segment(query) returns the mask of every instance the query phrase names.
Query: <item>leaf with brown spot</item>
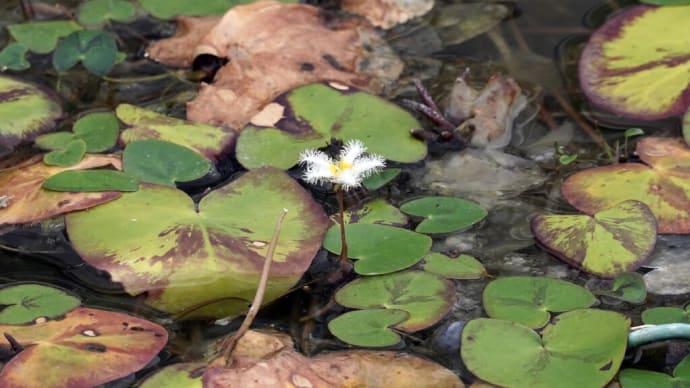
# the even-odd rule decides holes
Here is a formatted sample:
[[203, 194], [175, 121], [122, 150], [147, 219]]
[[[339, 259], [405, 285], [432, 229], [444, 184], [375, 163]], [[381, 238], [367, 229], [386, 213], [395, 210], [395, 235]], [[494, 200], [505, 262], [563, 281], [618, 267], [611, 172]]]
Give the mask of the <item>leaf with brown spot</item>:
[[68, 168], [51, 166], [46, 165], [40, 162], [25, 167], [3, 171], [0, 175], [0, 195], [7, 199], [7, 206], [0, 209], [0, 224], [14, 224], [34, 222], [62, 214], [95, 206], [115, 199], [121, 196], [119, 192], [78, 193], [66, 192], [58, 192], [42, 189], [42, 186], [46, 179], [60, 172], [70, 170], [80, 170], [111, 165], [119, 169], [121, 164], [120, 160], [117, 156], [103, 155], [87, 155], [81, 162]]
[[[50, 320], [25, 326], [0, 325], [0, 332], [9, 335], [21, 345], [24, 349], [10, 360], [0, 371], [0, 387], [35, 387], [47, 388], [54, 387], [87, 387], [99, 385], [116, 379], [137, 371], [146, 365], [163, 347], [167, 342], [168, 335], [164, 328], [151, 322], [122, 313], [86, 308], [78, 308], [68, 313], [62, 320]], [[7, 348], [12, 347], [6, 338], [0, 337], [0, 346]]]

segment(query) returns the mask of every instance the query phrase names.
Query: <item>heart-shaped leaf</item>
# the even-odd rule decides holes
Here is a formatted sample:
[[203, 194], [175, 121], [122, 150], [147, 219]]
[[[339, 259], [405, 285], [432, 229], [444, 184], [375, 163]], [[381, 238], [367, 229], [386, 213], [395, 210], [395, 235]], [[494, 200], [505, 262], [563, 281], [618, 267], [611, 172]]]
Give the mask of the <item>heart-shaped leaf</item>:
[[587, 272], [606, 278], [612, 278], [626, 272], [631, 272], [639, 268], [652, 251], [656, 242], [656, 222], [654, 216], [646, 205], [638, 201], [624, 201], [610, 208], [599, 211], [592, 217], [585, 215], [537, 215], [531, 221], [532, 232], [539, 243], [555, 256]]
[[464, 328], [462, 335], [461, 350], [462, 359], [469, 370], [479, 378], [493, 384], [518, 388], [585, 387], [602, 387], [615, 376], [624, 356], [630, 322], [626, 317], [614, 312], [590, 309], [571, 311], [560, 315], [555, 323], [547, 325], [540, 336], [528, 327], [509, 321], [481, 318], [470, 321]]
[[421, 128], [416, 119], [403, 109], [379, 97], [346, 87], [339, 90], [323, 84], [311, 84], [293, 90], [280, 97], [265, 109], [273, 109], [277, 106], [282, 108], [274, 121], [245, 127], [241, 132], [236, 149], [238, 161], [247, 168], [254, 168], [266, 165], [287, 169], [296, 164], [302, 151], [307, 149], [324, 147], [333, 138], [345, 141], [358, 139], [362, 141], [370, 153], [381, 155], [389, 160], [401, 162], [414, 162], [426, 157], [426, 145], [410, 135], [410, 129]]
[[74, 139], [68, 143], [64, 149], [55, 150], [48, 153], [44, 156], [43, 161], [45, 164], [53, 166], [67, 167], [75, 165], [81, 161], [86, 152], [86, 143], [80, 139]]
[[[14, 326], [0, 325], [0, 332], [6, 333], [25, 348], [5, 364], [0, 373], [0, 386], [9, 387], [83, 387], [100, 385], [137, 371], [146, 365], [166, 344], [168, 335], [164, 328], [156, 324], [126, 314], [109, 311], [86, 308], [78, 308], [66, 314], [63, 319], [55, 321], [50, 320], [25, 326]], [[0, 345], [7, 349], [10, 345], [6, 338], [1, 338]]]
[[108, 74], [113, 67], [116, 61], [117, 51], [117, 46], [113, 35], [108, 32], [101, 30], [80, 30], [72, 33], [59, 42], [53, 54], [53, 65], [56, 70], [61, 72], [66, 71], [81, 62], [86, 69], [94, 75], [101, 76]]
[[105, 170], [78, 170], [76, 171], [64, 171], [52, 176], [44, 182], [42, 187], [49, 190], [68, 192], [91, 192], [114, 191], [123, 191], [127, 192], [136, 191], [139, 185], [138, 181], [127, 175], [119, 171]]
[[54, 125], [54, 121], [63, 114], [60, 105], [37, 87], [31, 84], [16, 80], [10, 77], [0, 76], [0, 123], [0, 145], [11, 148], [23, 141], [31, 140], [41, 133], [51, 129]]
[[109, 165], [120, 166], [120, 159], [110, 156], [88, 155], [76, 165], [66, 168], [48, 166], [40, 162], [18, 169], [14, 169], [0, 173], [0, 186], [7, 201], [5, 208], [0, 209], [0, 224], [15, 224], [39, 221], [57, 215], [98, 205], [120, 197], [120, 192], [82, 193], [57, 192], [41, 189], [46, 179], [62, 171], [86, 169]]
[[210, 164], [205, 158], [189, 148], [169, 142], [160, 140], [141, 140], [130, 143], [125, 149], [123, 156], [123, 167], [126, 174], [142, 181], [164, 185], [174, 186], [176, 182], [187, 182], [203, 177], [210, 170]]
[[29, 323], [40, 317], [50, 318], [55, 318], [65, 314], [81, 304], [80, 299], [60, 289], [45, 285], [39, 284], [27, 284], [11, 284], [0, 289], [0, 324], [11, 325], [19, 325]]
[[641, 317], [643, 322], [646, 324], [657, 325], [675, 323], [686, 323], [690, 324], [690, 303], [684, 307], [686, 308], [672, 307], [657, 307], [648, 309], [643, 312]]
[[33, 22], [8, 25], [7, 29], [15, 40], [33, 52], [41, 54], [45, 54], [49, 53], [55, 49], [59, 38], [66, 36], [75, 31], [81, 30], [83, 27], [71, 20], [59, 20], [57, 21], [51, 21]]
[[545, 325], [550, 319], [550, 312], [563, 312], [591, 306], [596, 300], [593, 294], [587, 289], [562, 280], [539, 277], [504, 277], [489, 283], [483, 293], [483, 306], [488, 315], [493, 318], [513, 321], [534, 328], [539, 328]]
[[35, 145], [40, 148], [46, 150], [57, 150], [64, 149], [75, 139], [75, 135], [73, 133], [64, 131], [55, 132], [49, 133], [39, 136], [35, 140]]
[[[344, 215], [345, 223], [367, 223], [388, 225], [395, 226], [404, 226], [407, 222], [407, 217], [397, 208], [380, 198], [378, 198], [359, 205], [346, 211]], [[333, 221], [338, 222], [337, 219]]]
[[125, 22], [133, 18], [136, 14], [136, 9], [131, 2], [122, 0], [91, 0], [84, 3], [79, 7], [77, 15], [79, 22], [85, 25], [99, 26], [111, 20]]
[[23, 44], [14, 42], [16, 43], [11, 43], [4, 47], [0, 53], [0, 71], [4, 71], [8, 70], [19, 71], [28, 69], [31, 64], [27, 61], [26, 56], [28, 49]]
[[652, 388], [665, 388], [686, 387], [690, 386], [690, 356], [685, 356], [676, 366], [673, 371], [673, 377], [663, 373], [630, 368], [621, 370], [619, 380], [623, 388], [647, 387]]
[[476, 203], [458, 198], [446, 197], [425, 197], [407, 202], [400, 207], [400, 210], [408, 214], [426, 218], [414, 229], [420, 233], [447, 233], [466, 228], [480, 221], [486, 217], [488, 213]]
[[332, 320], [328, 324], [328, 328], [333, 335], [342, 341], [357, 346], [382, 347], [396, 345], [400, 340], [400, 335], [389, 328], [404, 321], [410, 316], [406, 311], [390, 309], [370, 309], [368, 310], [361, 310], [351, 311], [341, 315]]
[[[348, 257], [358, 260], [354, 266], [356, 272], [363, 275], [375, 275], [398, 271], [409, 267], [418, 262], [431, 246], [432, 240], [427, 236], [404, 229], [384, 225], [361, 223], [346, 225], [346, 240], [348, 247]], [[323, 242], [323, 247], [335, 254], [340, 254], [342, 244], [339, 226], [335, 225], [329, 229]]]
[[450, 281], [424, 271], [405, 271], [378, 276], [359, 278], [349, 283], [336, 292], [335, 299], [341, 305], [352, 308], [365, 309], [373, 309], [382, 308], [407, 311], [409, 318], [394, 327], [407, 332], [412, 332], [424, 329], [434, 324], [443, 318], [454, 304], [456, 291], [454, 284]]
[[157, 139], [167, 141], [193, 149], [210, 160], [215, 161], [223, 153], [234, 145], [237, 134], [234, 130], [227, 128], [194, 123], [162, 115], [155, 112], [127, 104], [119, 104], [116, 110], [117, 117], [130, 127], [121, 133], [120, 138], [124, 145], [137, 140]]
[[80, 118], [74, 123], [73, 130], [75, 136], [80, 139], [84, 140], [86, 144], [86, 151], [91, 153], [102, 152], [107, 150], [115, 146], [117, 140], [119, 129], [117, 118], [112, 112], [97, 112], [88, 114]]
[[463, 254], [457, 257], [450, 257], [440, 253], [433, 252], [424, 256], [422, 268], [426, 271], [442, 276], [453, 279], [478, 279], [487, 275], [485, 268], [477, 259], [469, 255]]
[[[135, 295], [148, 291], [146, 300], [155, 307], [172, 313], [187, 312], [185, 316], [224, 317], [244, 311], [254, 295], [276, 219], [284, 207], [289, 210], [280, 233], [264, 301], [271, 301], [284, 293], [297, 282], [319, 249], [327, 226], [327, 218], [322, 209], [298, 183], [284, 172], [269, 167], [252, 171], [207, 195], [196, 205], [186, 193], [170, 187], [143, 184], [137, 192], [123, 194], [120, 200], [83, 212], [71, 213], [66, 218], [67, 232], [76, 250], [86, 262], [109, 273], [114, 281], [122, 283], [128, 293]], [[192, 312], [186, 310], [219, 300], [217, 305]]]

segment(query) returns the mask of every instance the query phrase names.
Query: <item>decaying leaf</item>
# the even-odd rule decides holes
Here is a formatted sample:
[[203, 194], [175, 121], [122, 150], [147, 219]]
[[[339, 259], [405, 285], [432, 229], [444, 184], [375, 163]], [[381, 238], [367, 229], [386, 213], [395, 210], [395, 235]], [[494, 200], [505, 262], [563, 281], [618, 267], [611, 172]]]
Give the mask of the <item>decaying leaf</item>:
[[375, 92], [398, 77], [404, 65], [372, 28], [351, 20], [325, 19], [320, 9], [306, 4], [286, 4], [266, 1], [231, 8], [213, 28], [214, 18], [193, 19], [187, 18], [181, 19], [181, 28], [173, 38], [154, 43], [146, 52], [153, 59], [171, 65], [189, 65], [197, 55], [205, 54], [225, 58], [229, 62], [218, 71], [212, 84], [203, 84], [197, 98], [187, 104], [187, 118], [193, 121], [241, 129], [265, 105], [281, 94], [298, 86], [321, 81], [334, 81]]
[[309, 358], [295, 351], [290, 337], [284, 334], [255, 331], [249, 330], [239, 341], [233, 355], [232, 365], [228, 368], [208, 368], [203, 377], [203, 386], [208, 388], [235, 387], [249, 388], [286, 386], [319, 388], [324, 387], [433, 387], [438, 388], [465, 387], [453, 372], [439, 365], [408, 354], [385, 351], [347, 351], [324, 354]]
[[360, 15], [364, 17], [375, 26], [387, 29], [391, 28], [398, 24], [407, 22], [409, 20], [425, 14], [433, 8], [435, 0], [344, 0], [340, 3], [342, 8], [352, 13]]
[[60, 172], [68, 170], [79, 170], [110, 165], [120, 168], [120, 159], [114, 156], [104, 155], [87, 155], [81, 162], [68, 168], [49, 166], [41, 162], [26, 167], [9, 170], [0, 174], [0, 195], [6, 199], [6, 206], [0, 209], [0, 224], [15, 224], [33, 222], [69, 212], [84, 209], [116, 199], [122, 194], [118, 192], [79, 193], [50, 191], [41, 188], [46, 179]]

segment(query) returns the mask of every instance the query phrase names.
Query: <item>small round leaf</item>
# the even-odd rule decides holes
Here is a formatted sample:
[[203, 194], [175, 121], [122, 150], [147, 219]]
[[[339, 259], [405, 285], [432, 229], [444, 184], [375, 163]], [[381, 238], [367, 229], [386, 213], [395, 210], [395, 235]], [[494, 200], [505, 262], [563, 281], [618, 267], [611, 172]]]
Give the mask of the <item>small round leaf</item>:
[[455, 258], [439, 253], [431, 252], [423, 258], [424, 263], [422, 267], [426, 271], [440, 275], [452, 279], [478, 279], [486, 275], [486, 271], [483, 265], [475, 258], [469, 255], [463, 254]]
[[65, 148], [52, 151], [46, 154], [43, 159], [44, 163], [53, 166], [67, 167], [75, 165], [81, 161], [85, 154], [86, 150], [86, 144], [83, 140], [75, 139], [70, 141]]
[[646, 324], [652, 324], [656, 325], [674, 323], [690, 323], [690, 304], [683, 309], [678, 307], [657, 307], [648, 309], [643, 312], [641, 317], [643, 322]]
[[87, 148], [87, 152], [94, 153], [105, 151], [115, 146], [119, 130], [118, 122], [116, 116], [111, 112], [98, 112], [83, 116], [74, 123], [73, 130], [75, 136], [85, 141]]
[[425, 197], [404, 203], [400, 209], [404, 212], [411, 215], [425, 217], [415, 230], [420, 233], [446, 233], [455, 231], [466, 228], [480, 221], [486, 217], [487, 211], [473, 202], [457, 198], [447, 197]]
[[65, 314], [81, 304], [80, 299], [60, 289], [49, 286], [38, 284], [13, 284], [0, 289], [0, 324], [7, 325], [21, 325], [31, 322], [40, 317], [51, 318], [58, 317]]
[[164, 185], [174, 186], [176, 182], [185, 182], [194, 180], [202, 177], [209, 171], [210, 167], [208, 160], [189, 148], [161, 140], [142, 140], [130, 143], [125, 149], [123, 156], [123, 168], [125, 173], [142, 181]]
[[328, 324], [328, 328], [333, 335], [344, 342], [357, 346], [383, 347], [397, 344], [400, 340], [400, 335], [390, 329], [390, 327], [400, 323], [407, 319], [409, 315], [407, 312], [401, 310], [387, 309], [372, 309], [368, 310], [363, 310], [351, 311], [341, 315], [332, 320]]

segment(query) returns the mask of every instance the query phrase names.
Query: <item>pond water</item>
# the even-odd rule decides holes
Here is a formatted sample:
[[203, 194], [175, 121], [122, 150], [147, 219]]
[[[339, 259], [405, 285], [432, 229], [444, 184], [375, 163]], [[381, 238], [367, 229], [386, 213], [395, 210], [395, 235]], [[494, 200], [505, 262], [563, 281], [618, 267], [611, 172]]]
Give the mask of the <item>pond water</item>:
[[[500, 276], [535, 276], [567, 280], [596, 290], [601, 280], [559, 260], [535, 244], [530, 227], [530, 219], [540, 213], [576, 214], [560, 191], [564, 179], [576, 171], [622, 161], [636, 160], [632, 138], [625, 149], [622, 129], [644, 125], [608, 114], [586, 103], [575, 76], [579, 51], [594, 27], [600, 25], [611, 10], [624, 7], [633, 1], [526, 0], [498, 3], [511, 13], [493, 29], [466, 40], [459, 31], [446, 31], [450, 46], [437, 37], [429, 18], [391, 29], [384, 36], [410, 66], [387, 96], [399, 104], [405, 99], [420, 100], [410, 80], [419, 78], [437, 102], [446, 100], [456, 78], [468, 69], [470, 83], [479, 89], [498, 71], [517, 80], [528, 100], [514, 118], [512, 139], [507, 147], [491, 151], [475, 147], [467, 151], [461, 142], [430, 141], [428, 158], [413, 164], [391, 163], [403, 171], [387, 188], [370, 193], [359, 190], [346, 196], [345, 203], [352, 206], [370, 197], [384, 197], [395, 206], [424, 195], [448, 195], [473, 200], [489, 211], [487, 219], [463, 231], [434, 235], [432, 250], [457, 255], [464, 253], [477, 257], [490, 276], [479, 280], [456, 280], [456, 301], [447, 316], [436, 326], [408, 335], [395, 347], [436, 361], [452, 369], [470, 384], [474, 378], [458, 357], [460, 330], [468, 320], [486, 316], [481, 295], [489, 282]], [[108, 274], [83, 262], [68, 240], [63, 219], [58, 217], [30, 226], [5, 226], [0, 239], [0, 283], [43, 282], [70, 290], [81, 297], [84, 305], [131, 312], [164, 325], [171, 334], [170, 344], [146, 372], [174, 362], [197, 359], [206, 353], [209, 341], [236, 329], [241, 322], [182, 321], [146, 306], [141, 298], [128, 296], [121, 285], [110, 281]], [[49, 55], [33, 55], [29, 71], [8, 73], [43, 85], [61, 97], [66, 118], [57, 128], [69, 130], [77, 113], [98, 109], [112, 109], [120, 103], [134, 104], [176, 117], [184, 117], [186, 102], [196, 95], [200, 74], [185, 70], [172, 70], [142, 57], [147, 43], [173, 34], [175, 24], [143, 16], [130, 23], [114, 23], [109, 27], [118, 35], [118, 48], [129, 56], [106, 77], [100, 78], [78, 69], [59, 75], [51, 68]], [[347, 310], [331, 302], [333, 291], [344, 282], [326, 282], [324, 274], [337, 269], [336, 256], [321, 249], [302, 281], [282, 298], [263, 309], [253, 326], [278, 329], [290, 333], [301, 351], [310, 354], [349, 347], [329, 334], [326, 322]], [[599, 308], [621, 312], [639, 326], [643, 310], [658, 306], [681, 306], [690, 300], [690, 292], [667, 292], [678, 283], [654, 288], [660, 293], [648, 293], [645, 303], [637, 305], [601, 296]], [[687, 255], [688, 237], [680, 235], [660, 236], [648, 266], [637, 271], [643, 275], [655, 267], [670, 268]], [[659, 371], [678, 361], [678, 354], [687, 354], [687, 342], [677, 341], [643, 354], [642, 364]], [[230, 180], [243, 170], [232, 156], [217, 166], [216, 180], [183, 187], [195, 199], [202, 198], [209, 186]], [[471, 23], [452, 8], [468, 2], [438, 0], [431, 14], [448, 18], [461, 27]], [[0, 6], [0, 26], [23, 21], [18, 1], [4, 1]], [[330, 188], [310, 187], [312, 194], [330, 214], [337, 212], [336, 197]], [[37, 5], [37, 14], [58, 16], [75, 9], [79, 1]], [[21, 155], [37, 153], [29, 148], [5, 151], [3, 166], [11, 166]], [[600, 135], [614, 151], [606, 151], [582, 128], [582, 124]], [[558, 163], [561, 155], [577, 155], [573, 163]], [[676, 121], [661, 121], [664, 129], [679, 129]], [[133, 376], [107, 386], [131, 386]], [[4, 29], [0, 39], [1, 46], [12, 39]], [[477, 23], [484, 23], [485, 14], [472, 15]], [[433, 123], [418, 115], [423, 125], [430, 127]], [[299, 178], [298, 169], [289, 172]], [[632, 366], [632, 356], [624, 362]]]

